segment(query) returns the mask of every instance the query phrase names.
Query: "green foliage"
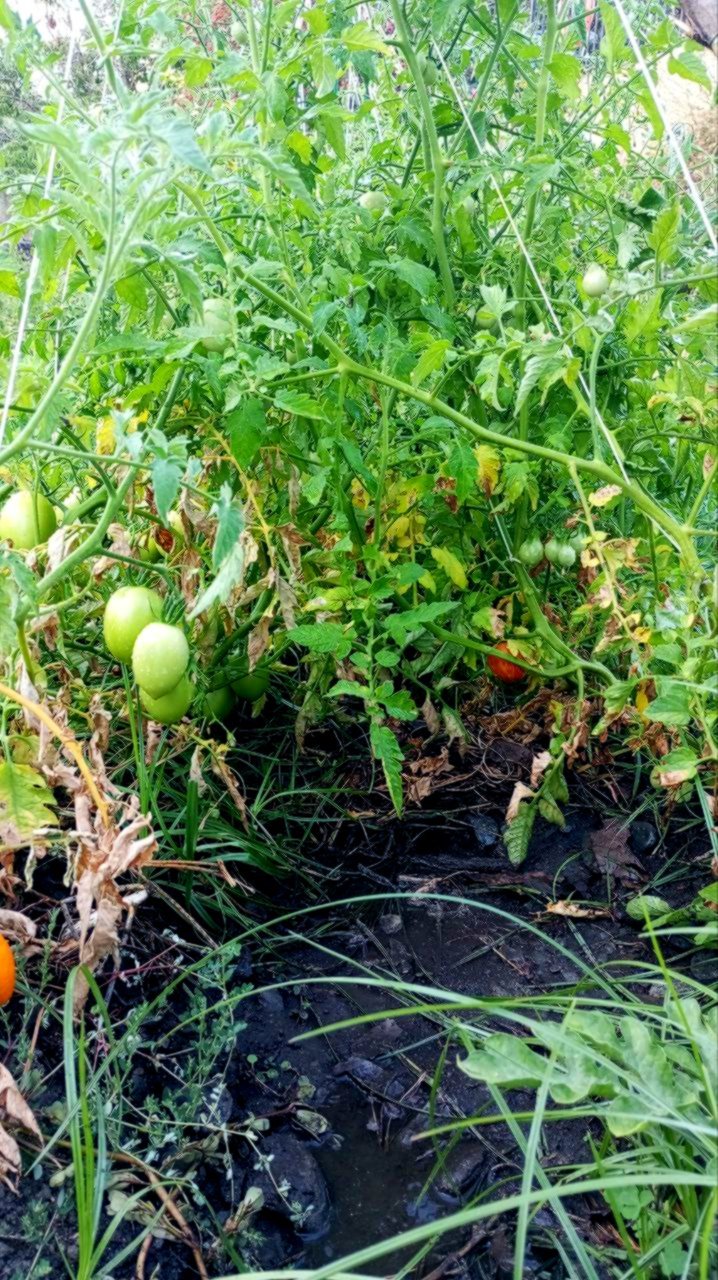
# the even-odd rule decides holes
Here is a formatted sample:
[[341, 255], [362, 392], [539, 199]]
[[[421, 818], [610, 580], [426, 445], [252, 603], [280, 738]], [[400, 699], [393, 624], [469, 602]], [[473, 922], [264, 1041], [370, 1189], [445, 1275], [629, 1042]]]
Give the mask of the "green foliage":
[[[620, 722], [652, 762], [654, 783], [685, 796], [698, 782], [710, 787], [716, 768], [711, 572], [714, 556], [714, 281], [705, 266], [703, 226], [689, 192], [669, 167], [646, 163], [626, 121], [656, 114], [615, 9], [602, 4], [603, 39], [585, 74], [575, 23], [557, 23], [550, 3], [542, 41], [514, 7], [496, 19], [432, 2], [426, 32], [401, 6], [376, 4], [356, 22], [335, 0], [300, 13], [294, 2], [215, 12], [139, 2], [121, 11], [112, 44], [71, 73], [62, 117], [27, 100], [18, 114], [25, 152], [41, 170], [52, 148], [56, 169], [46, 198], [31, 183], [11, 192], [0, 281], [9, 312], [0, 358], [9, 374], [16, 313], [28, 282], [27, 236], [37, 253], [38, 279], [16, 371], [0, 480], [40, 487], [60, 508], [90, 507], [68, 522], [68, 540], [51, 565], [41, 553], [29, 570], [2, 560], [0, 643], [9, 663], [28, 646], [22, 626], [62, 601], [63, 660], [77, 676], [72, 635], [97, 623], [88, 571], [98, 558], [156, 544], [168, 597], [201, 634], [211, 613], [231, 672], [261, 662], [289, 667], [300, 736], [325, 715], [362, 714], [393, 805], [402, 809], [402, 730], [430, 695], [456, 718], [459, 688], [502, 632], [518, 644], [535, 681], [560, 677], [576, 688], [572, 742], [588, 696], [597, 734]], [[651, 58], [668, 54], [672, 76], [702, 82], [693, 47], [682, 47], [658, 8], [640, 26]], [[534, 802], [523, 801], [507, 835], [512, 860], [524, 857], [536, 812], [559, 823], [561, 802], [553, 769]], [[24, 78], [53, 59], [35, 32], [7, 16], [7, 55]], [[564, 546], [575, 529], [584, 537], [574, 564], [568, 551], [545, 572], [529, 574], [513, 551], [529, 542]], [[609, 284], [597, 297], [580, 284], [590, 264]], [[197, 657], [201, 687], [217, 676], [206, 647]], [[465, 76], [470, 66], [481, 80], [478, 111]], [[681, 767], [660, 767], [666, 751], [684, 753]]]

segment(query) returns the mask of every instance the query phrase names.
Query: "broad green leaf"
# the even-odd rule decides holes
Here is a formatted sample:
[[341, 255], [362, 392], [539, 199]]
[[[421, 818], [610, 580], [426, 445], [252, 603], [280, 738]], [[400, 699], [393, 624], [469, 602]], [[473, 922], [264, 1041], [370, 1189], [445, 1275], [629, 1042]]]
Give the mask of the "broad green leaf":
[[504, 827], [503, 837], [509, 860], [514, 867], [522, 864], [526, 857], [537, 811], [536, 806], [530, 801], [523, 801], [519, 806], [516, 817]]
[[338, 77], [338, 70], [329, 53], [322, 45], [317, 45], [310, 56], [310, 63], [317, 96], [321, 98], [331, 93], [335, 87]]
[[260, 446], [266, 431], [266, 418], [262, 402], [257, 397], [249, 397], [228, 415], [226, 421], [232, 455], [242, 470], [250, 465]]
[[656, 261], [663, 263], [669, 260], [672, 254], [680, 224], [680, 207], [678, 201], [677, 201], [663, 209], [656, 219], [653, 227], [647, 238], [648, 245], [654, 250]]
[[429, 344], [422, 352], [411, 374], [411, 382], [413, 386], [419, 386], [434, 372], [441, 368], [447, 352], [452, 344], [446, 339], [438, 339]]
[[672, 680], [660, 679], [656, 682], [657, 688], [657, 697], [648, 704], [644, 711], [646, 718], [669, 726], [684, 727], [691, 722], [690, 697], [689, 689], [684, 685]]
[[385, 625], [387, 630], [397, 642], [405, 640], [412, 631], [421, 630], [427, 622], [436, 622], [458, 607], [458, 602], [446, 601], [435, 601], [421, 604], [404, 612], [391, 614], [386, 618]]
[[628, 54], [628, 46], [620, 17], [614, 5], [608, 0], [600, 0], [600, 11], [604, 29], [604, 34], [601, 40], [600, 49], [601, 53], [605, 59], [609, 73], [613, 72], [617, 64], [623, 60]]
[[382, 693], [381, 689], [377, 690], [377, 696], [381, 702], [388, 716], [407, 721], [411, 721], [419, 718], [419, 710], [407, 690], [395, 690], [391, 688], [388, 692]]
[[391, 799], [396, 813], [401, 817], [403, 810], [403, 789], [401, 768], [404, 758], [398, 739], [389, 727], [372, 721], [370, 727], [370, 743], [373, 755], [381, 764]]
[[286, 144], [290, 149], [296, 153], [305, 164], [309, 164], [311, 160], [313, 147], [311, 139], [305, 134], [295, 129], [286, 137]]
[[360, 51], [365, 50], [386, 55], [392, 55], [392, 50], [383, 40], [380, 34], [371, 28], [367, 23], [362, 21], [345, 30], [341, 36], [341, 41], [349, 51]]
[[211, 74], [213, 67], [212, 59], [199, 55], [191, 55], [185, 60], [184, 67], [184, 76], [186, 85], [193, 88], [202, 86], [207, 80]]
[[212, 551], [212, 559], [213, 567], [217, 570], [227, 557], [231, 555], [240, 537], [245, 525], [244, 513], [240, 503], [234, 499], [229, 486], [225, 483], [221, 489], [216, 508], [218, 524]]
[[57, 826], [58, 820], [55, 811], [55, 800], [43, 777], [33, 767], [8, 760], [0, 762], [0, 844], [9, 849], [17, 849], [37, 838], [41, 829], [50, 826]]
[[345, 628], [341, 624], [332, 622], [302, 624], [294, 628], [287, 633], [290, 640], [308, 649], [311, 653], [320, 654], [331, 654], [338, 659], [346, 657], [351, 650], [351, 640], [346, 634]]
[[151, 471], [152, 485], [158, 513], [162, 522], [166, 523], [169, 512], [178, 494], [184, 466], [183, 462], [171, 457], [159, 457], [154, 460]]
[[669, 73], [676, 75], [700, 85], [709, 93], [713, 92], [714, 86], [700, 52], [695, 49], [685, 49], [679, 52], [672, 53], [668, 59], [667, 66]]
[[538, 1087], [545, 1076], [549, 1061], [538, 1054], [517, 1036], [505, 1033], [497, 1033], [488, 1037], [481, 1048], [469, 1053], [466, 1058], [458, 1060], [457, 1064], [463, 1072], [471, 1078], [490, 1084], [511, 1088]]
[[328, 142], [338, 159], [342, 160], [346, 159], [346, 150], [344, 124], [341, 113], [337, 110], [327, 110], [319, 113], [318, 118], [323, 128]]
[[306, 393], [290, 390], [278, 392], [274, 400], [274, 406], [284, 412], [315, 420], [325, 420], [326, 415], [321, 405]]
[[575, 56], [565, 53], [555, 53], [548, 68], [562, 96], [568, 100], [577, 100], [580, 96], [580, 83], [583, 72], [582, 64]]

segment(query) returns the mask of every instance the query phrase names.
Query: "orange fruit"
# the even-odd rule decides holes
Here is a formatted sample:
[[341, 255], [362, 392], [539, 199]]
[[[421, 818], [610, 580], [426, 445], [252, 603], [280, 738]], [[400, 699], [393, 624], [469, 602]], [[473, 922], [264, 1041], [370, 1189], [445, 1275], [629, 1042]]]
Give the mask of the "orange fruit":
[[6, 938], [0, 934], [0, 1006], [6, 1004], [12, 997], [15, 987], [15, 962], [13, 952]]

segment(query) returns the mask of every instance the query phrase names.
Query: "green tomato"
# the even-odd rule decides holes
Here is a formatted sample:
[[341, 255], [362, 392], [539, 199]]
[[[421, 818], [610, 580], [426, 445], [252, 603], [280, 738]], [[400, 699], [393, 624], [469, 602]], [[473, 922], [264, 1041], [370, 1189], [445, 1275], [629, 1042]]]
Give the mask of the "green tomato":
[[544, 548], [540, 538], [535, 537], [526, 540], [521, 544], [518, 550], [518, 556], [524, 565], [530, 567], [534, 567], [540, 563], [544, 557]]
[[185, 635], [180, 627], [160, 622], [152, 622], [139, 633], [132, 651], [132, 667], [136, 682], [151, 698], [156, 699], [163, 697], [175, 688], [186, 671], [190, 655], [189, 646]]
[[546, 559], [553, 565], [558, 565], [559, 561], [559, 556], [561, 545], [555, 537], [551, 537], [545, 546], [544, 551]]
[[605, 293], [609, 286], [609, 278], [605, 269], [598, 264], [592, 263], [587, 269], [583, 276], [582, 285], [584, 291], [588, 297], [595, 298], [599, 297]]
[[361, 208], [378, 215], [385, 211], [389, 203], [387, 196], [384, 192], [377, 190], [369, 190], [361, 194], [358, 202]]
[[233, 708], [237, 697], [231, 686], [227, 685], [207, 691], [202, 701], [202, 710], [206, 718], [211, 721], [224, 721]]
[[105, 645], [113, 657], [120, 662], [130, 663], [134, 645], [142, 630], [150, 624], [159, 620], [162, 613], [162, 600], [156, 591], [143, 586], [130, 586], [120, 588], [113, 593], [106, 604], [103, 621], [103, 629]]
[[159, 558], [161, 553], [158, 545], [154, 537], [150, 534], [145, 534], [138, 542], [136, 546], [136, 553], [139, 560], [144, 563], [154, 564]]
[[44, 495], [22, 490], [14, 493], [7, 499], [0, 511], [0, 538], [7, 540], [17, 549], [31, 549], [38, 545], [47, 541], [57, 528], [57, 516], [54, 508]]
[[558, 547], [557, 558], [555, 563], [562, 568], [570, 568], [575, 564], [576, 558], [576, 552], [573, 547], [566, 543], [561, 543]]
[[461, 202], [462, 207], [468, 218], [472, 219], [475, 215], [477, 210], [477, 204], [475, 198], [468, 194]]
[[497, 325], [497, 319], [495, 314], [486, 306], [482, 306], [477, 310], [476, 317], [476, 323], [478, 327], [483, 330], [489, 330], [494, 329]]
[[270, 681], [270, 675], [267, 667], [261, 667], [245, 674], [232, 681], [231, 686], [235, 693], [241, 698], [251, 702], [256, 701], [267, 692]]
[[423, 76], [424, 81], [427, 86], [432, 86], [436, 84], [438, 77], [438, 69], [433, 60], [423, 53], [418, 54], [419, 67]]
[[144, 689], [140, 689], [140, 701], [142, 706], [149, 718], [162, 724], [169, 725], [178, 722], [187, 712], [192, 702], [195, 692], [195, 686], [187, 675], [183, 675], [175, 687], [168, 693], [157, 698], [150, 697]]
[[211, 297], [204, 300], [202, 307], [202, 321], [204, 328], [210, 332], [201, 340], [206, 351], [223, 353], [233, 337], [235, 317], [234, 309], [229, 299], [225, 297]]
[[573, 548], [577, 555], [579, 556], [586, 546], [589, 540], [588, 535], [577, 531], [569, 540], [569, 545]]

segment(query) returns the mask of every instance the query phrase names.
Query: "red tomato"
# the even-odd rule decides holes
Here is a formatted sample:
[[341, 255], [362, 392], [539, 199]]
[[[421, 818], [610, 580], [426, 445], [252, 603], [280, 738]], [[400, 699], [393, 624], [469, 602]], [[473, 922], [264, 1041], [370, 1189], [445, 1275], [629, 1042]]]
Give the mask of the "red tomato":
[[[523, 681], [527, 674], [525, 670], [512, 661], [500, 658], [492, 654], [487, 657], [488, 666], [495, 677], [502, 682], [509, 683]], [[505, 652], [510, 652], [508, 642], [501, 642], [494, 647]]]

